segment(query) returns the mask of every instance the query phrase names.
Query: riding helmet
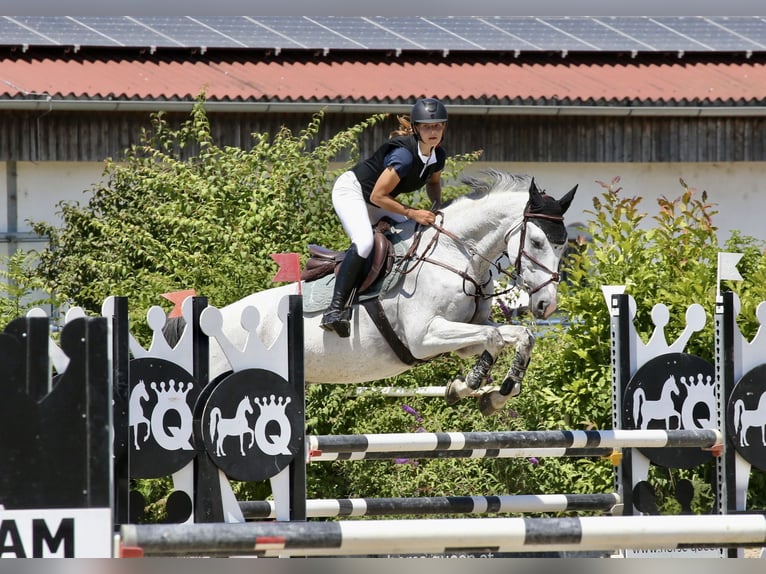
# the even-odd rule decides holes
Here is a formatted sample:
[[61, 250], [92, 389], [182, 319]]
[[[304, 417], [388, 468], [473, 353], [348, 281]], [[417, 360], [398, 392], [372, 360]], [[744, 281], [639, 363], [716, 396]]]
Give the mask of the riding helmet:
[[410, 115], [410, 119], [413, 124], [422, 123], [430, 124], [435, 123], [447, 122], [448, 118], [448, 114], [445, 106], [437, 98], [424, 98], [418, 100], [413, 107]]

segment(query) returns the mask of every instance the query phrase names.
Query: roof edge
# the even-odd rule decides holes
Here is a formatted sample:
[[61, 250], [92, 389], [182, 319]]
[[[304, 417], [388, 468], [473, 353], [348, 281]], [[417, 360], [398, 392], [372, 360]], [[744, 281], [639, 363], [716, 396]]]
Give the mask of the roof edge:
[[[650, 106], [567, 105], [546, 104], [538, 105], [522, 105], [516, 104], [486, 105], [448, 103], [450, 115], [557, 115], [566, 116], [579, 115], [602, 116], [682, 116], [686, 117], [709, 116], [766, 116], [766, 105], [743, 106], [724, 106], [664, 105]], [[190, 112], [196, 101], [86, 99], [55, 100], [46, 98], [42, 99], [0, 99], [0, 110], [54, 111], [101, 112]], [[205, 104], [206, 111], [217, 113], [315, 113], [323, 110], [328, 113], [409, 113], [411, 106], [406, 104], [314, 102], [229, 102], [207, 100]]]

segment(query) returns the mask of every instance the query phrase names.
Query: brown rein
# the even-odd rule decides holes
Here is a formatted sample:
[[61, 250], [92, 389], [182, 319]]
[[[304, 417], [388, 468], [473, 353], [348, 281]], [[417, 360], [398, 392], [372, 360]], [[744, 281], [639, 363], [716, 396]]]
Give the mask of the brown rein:
[[[528, 292], [531, 295], [551, 283], [558, 283], [560, 279], [559, 273], [550, 269], [525, 250], [524, 246], [527, 224], [530, 219], [537, 218], [563, 222], [563, 217], [529, 213], [526, 209], [521, 224], [522, 228], [520, 242], [513, 273], [509, 272], [502, 268], [498, 262], [489, 260], [464, 241], [438, 223], [430, 224], [436, 231], [420, 256], [417, 252], [424, 228], [417, 224], [413, 243], [397, 265], [397, 271], [403, 275], [410, 273], [422, 262], [429, 263], [442, 267], [454, 273], [463, 279], [463, 290], [464, 294], [475, 298], [488, 299], [506, 294], [516, 287], [521, 276], [521, 263], [523, 255], [552, 276], [548, 280]], [[499, 275], [505, 275], [513, 281], [513, 286], [501, 292], [484, 293], [483, 289], [492, 281], [492, 275], [485, 283], [480, 283], [467, 273], [448, 264], [431, 258], [426, 255], [432, 250], [440, 234], [445, 235], [464, 250], [471, 257], [475, 256], [494, 266]], [[474, 286], [474, 293], [468, 293], [466, 286], [466, 281]], [[507, 245], [509, 235], [515, 230], [514, 226], [505, 236], [504, 241]], [[443, 222], [444, 216], [442, 212], [436, 212], [436, 216]], [[410, 261], [414, 261], [413, 265], [406, 268], [403, 265]], [[508, 255], [507, 251], [503, 250], [503, 255]]]

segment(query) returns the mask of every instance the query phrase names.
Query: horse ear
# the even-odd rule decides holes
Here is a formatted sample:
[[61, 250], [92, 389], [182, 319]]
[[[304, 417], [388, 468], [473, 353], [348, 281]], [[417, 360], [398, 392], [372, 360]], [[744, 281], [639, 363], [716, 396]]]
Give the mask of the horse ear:
[[536, 184], [534, 177], [531, 180], [529, 188], [529, 202], [532, 208], [543, 208], [543, 203], [541, 194]]
[[572, 189], [563, 196], [558, 202], [560, 207], [561, 207], [562, 213], [566, 212], [570, 206], [572, 201], [574, 198], [578, 185], [575, 185]]

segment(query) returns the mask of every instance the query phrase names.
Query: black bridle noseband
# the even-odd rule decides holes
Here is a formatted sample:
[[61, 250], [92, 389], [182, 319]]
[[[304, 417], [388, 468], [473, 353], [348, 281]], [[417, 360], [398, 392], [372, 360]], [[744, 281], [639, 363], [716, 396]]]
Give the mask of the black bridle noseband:
[[560, 275], [557, 270], [552, 270], [524, 249], [526, 235], [527, 225], [530, 219], [542, 219], [561, 223], [563, 226], [563, 216], [531, 213], [527, 207], [525, 210], [519, 245], [519, 249], [514, 266], [516, 279], [521, 279], [521, 267], [522, 257], [526, 257], [536, 265], [550, 274], [550, 279], [531, 290], [527, 290], [527, 294], [531, 295], [551, 283], [560, 283]]

